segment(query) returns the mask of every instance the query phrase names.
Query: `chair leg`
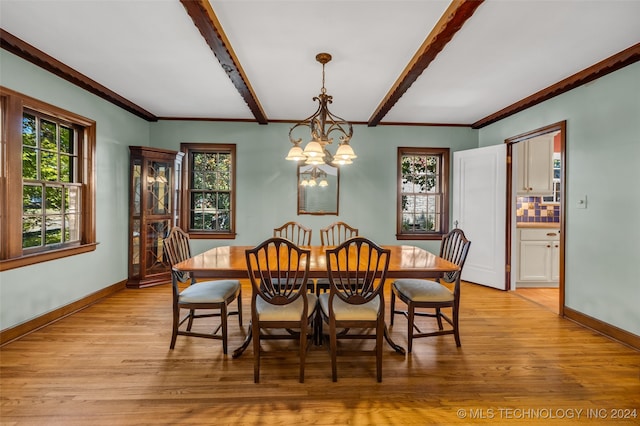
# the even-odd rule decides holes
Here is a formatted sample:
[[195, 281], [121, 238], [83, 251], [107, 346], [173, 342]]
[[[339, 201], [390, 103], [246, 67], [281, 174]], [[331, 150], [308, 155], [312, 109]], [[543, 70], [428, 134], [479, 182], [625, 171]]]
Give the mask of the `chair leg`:
[[413, 333], [415, 317], [415, 308], [413, 304], [409, 302], [407, 310], [407, 322], [408, 331], [407, 338], [408, 342], [407, 353], [412, 353]]
[[390, 324], [392, 327], [394, 323], [395, 311], [395, 301], [396, 297], [392, 287], [391, 291], [391, 295], [390, 312], [391, 316], [390, 320]]
[[192, 326], [195, 313], [195, 311], [194, 309], [190, 309], [189, 314], [189, 318], [187, 326], [187, 331], [191, 331]]
[[175, 304], [174, 303], [173, 312], [173, 323], [172, 336], [170, 345], [170, 349], [174, 349], [177, 337], [178, 332], [180, 308]]
[[376, 335], [376, 364], [377, 382], [382, 382], [382, 351], [384, 332], [384, 320], [380, 320], [377, 326]]
[[241, 291], [240, 291], [237, 297], [237, 301], [238, 317], [239, 325], [241, 328], [243, 324], [242, 313], [242, 295]]
[[459, 334], [458, 319], [459, 319], [458, 312], [458, 307], [454, 305], [453, 312], [453, 322], [454, 336], [457, 348], [458, 347], [462, 346], [461, 345]]
[[227, 353], [228, 339], [228, 335], [227, 331], [228, 327], [228, 316], [227, 307], [226, 303], [223, 303], [220, 309], [221, 310], [220, 314], [221, 320], [223, 353], [225, 356]]
[[439, 330], [443, 330], [442, 315], [441, 310], [440, 308], [436, 308], [436, 316], [439, 329]]
[[335, 324], [330, 324], [330, 348], [331, 354], [332, 376], [332, 381], [337, 383], [337, 344], [336, 329]]
[[253, 347], [254, 357], [254, 383], [259, 383], [260, 358], [260, 330], [258, 322], [256, 319], [253, 319], [252, 322]]
[[300, 352], [299, 359], [300, 364], [299, 381], [300, 383], [304, 383], [305, 360], [306, 354], [306, 345], [308, 337], [307, 332], [307, 325], [304, 321], [301, 325], [300, 334], [300, 339], [299, 348]]

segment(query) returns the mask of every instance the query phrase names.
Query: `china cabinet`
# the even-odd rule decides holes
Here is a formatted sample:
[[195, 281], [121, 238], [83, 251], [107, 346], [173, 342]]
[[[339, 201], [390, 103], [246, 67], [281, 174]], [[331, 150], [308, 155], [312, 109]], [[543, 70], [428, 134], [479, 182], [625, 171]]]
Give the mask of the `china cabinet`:
[[164, 240], [168, 235], [172, 227], [178, 225], [179, 201], [179, 192], [181, 185], [181, 173], [183, 153], [169, 150], [137, 146], [130, 146], [130, 173], [129, 230], [129, 269], [127, 287], [138, 288], [168, 282], [170, 278], [170, 267], [164, 255]]

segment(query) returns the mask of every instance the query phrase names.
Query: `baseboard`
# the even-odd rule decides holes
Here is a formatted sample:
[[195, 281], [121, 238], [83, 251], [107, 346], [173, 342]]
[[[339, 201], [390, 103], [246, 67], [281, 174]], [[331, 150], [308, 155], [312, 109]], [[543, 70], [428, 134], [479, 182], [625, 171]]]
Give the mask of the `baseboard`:
[[122, 281], [100, 290], [81, 299], [59, 308], [33, 319], [10, 328], [0, 331], [0, 346], [4, 345], [72, 314], [81, 310], [91, 305], [104, 298], [124, 289], [126, 284], [127, 280]]
[[633, 348], [633, 349], [640, 350], [640, 336], [634, 334], [577, 311], [565, 306], [564, 309], [564, 317], [577, 323], [582, 326], [586, 327], [617, 341]]

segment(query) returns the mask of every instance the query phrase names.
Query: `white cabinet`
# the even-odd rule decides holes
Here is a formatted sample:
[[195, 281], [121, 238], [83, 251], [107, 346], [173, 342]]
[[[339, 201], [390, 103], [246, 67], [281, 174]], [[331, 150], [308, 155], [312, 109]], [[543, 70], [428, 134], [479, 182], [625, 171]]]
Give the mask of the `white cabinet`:
[[518, 279], [516, 283], [516, 287], [551, 286], [557, 286], [559, 278], [559, 237], [560, 233], [559, 229], [553, 228], [539, 229], [523, 228], [518, 230], [519, 240], [518, 267]]
[[516, 144], [517, 172], [517, 194], [521, 196], [546, 196], [553, 195], [553, 162], [554, 142], [552, 133], [524, 141]]

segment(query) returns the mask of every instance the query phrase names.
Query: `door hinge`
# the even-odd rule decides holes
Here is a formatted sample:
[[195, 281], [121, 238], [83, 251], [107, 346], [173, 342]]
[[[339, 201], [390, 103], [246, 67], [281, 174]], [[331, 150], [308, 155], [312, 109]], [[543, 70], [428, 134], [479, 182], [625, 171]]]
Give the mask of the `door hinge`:
[[507, 264], [505, 268], [505, 272], [510, 273], [511, 271], [511, 265], [509, 264]]

